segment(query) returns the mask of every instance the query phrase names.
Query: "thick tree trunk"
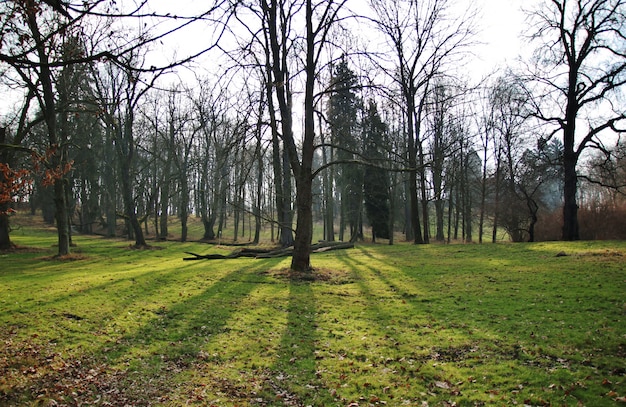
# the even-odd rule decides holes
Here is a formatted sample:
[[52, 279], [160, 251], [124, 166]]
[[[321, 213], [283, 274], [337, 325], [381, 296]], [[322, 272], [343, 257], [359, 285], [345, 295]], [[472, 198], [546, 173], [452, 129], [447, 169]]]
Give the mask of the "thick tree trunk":
[[8, 210], [8, 205], [2, 204], [0, 207], [0, 250], [7, 250], [12, 249], [13, 245], [10, 239], [9, 229], [10, 231], [9, 217], [6, 213], [6, 210]]
[[[421, 194], [423, 229], [423, 236], [422, 243], [428, 244], [430, 236], [429, 223], [430, 225], [429, 216], [426, 175], [425, 162], [422, 141], [416, 128], [417, 139], [416, 137], [416, 142], [418, 146], [419, 158], [420, 189]], [[421, 112], [422, 106], [420, 106], [420, 112], [419, 117], [421, 117]], [[415, 123], [418, 128], [420, 123]]]
[[66, 189], [67, 180], [63, 178], [56, 181], [54, 186], [55, 217], [58, 233], [58, 255], [61, 256], [66, 255], [70, 253], [71, 240], [70, 233], [70, 227], [67, 206], [68, 208]]
[[488, 174], [487, 173], [488, 147], [487, 139], [488, 135], [485, 131], [485, 140], [483, 154], [483, 165], [482, 169], [481, 190], [481, 201], [480, 205], [479, 226], [479, 243], [482, 244], [483, 242], [484, 222], [485, 220], [486, 204], [486, 193], [487, 189], [486, 187]]
[[297, 271], [310, 271], [311, 267], [310, 262], [310, 248], [312, 237], [312, 180], [309, 169], [309, 174], [305, 173], [296, 178], [296, 185], [297, 191], [296, 196], [297, 218], [297, 223], [294, 244], [294, 250], [291, 265], [291, 269]]
[[[129, 180], [127, 178], [129, 172], [122, 168], [122, 192], [125, 208], [125, 210], [129, 226], [132, 230], [132, 236], [135, 238], [135, 247], [142, 247], [147, 246], [144, 236], [144, 234], [137, 216], [132, 195], [132, 187]], [[123, 175], [127, 173], [127, 176]]]
[[492, 243], [497, 243], [497, 234], [499, 218], [500, 206], [500, 182], [501, 166], [501, 162], [500, 153], [498, 152], [496, 159], [495, 187], [494, 210], [494, 215], [492, 233]]
[[577, 215], [578, 207], [576, 199], [577, 193], [577, 187], [576, 160], [570, 157], [564, 156], [564, 195], [563, 218], [563, 232], [562, 236], [563, 240], [570, 241], [579, 240], [579, 228]]
[[564, 188], [563, 225], [562, 236], [563, 240], [570, 241], [579, 240], [579, 227], [577, 213], [578, 209], [577, 200], [577, 174], [576, 167], [578, 159], [578, 155], [575, 149], [575, 126], [578, 107], [576, 93], [578, 75], [575, 68], [570, 66], [568, 102], [564, 127], [563, 143], [564, 153], [563, 158], [564, 180]]
[[315, 51], [315, 35], [313, 31], [313, 9], [311, 0], [306, 0], [306, 24], [307, 30], [306, 76], [304, 110], [304, 137], [302, 145], [302, 154], [301, 163], [292, 155], [296, 152], [293, 134], [289, 141], [289, 146], [291, 164], [296, 180], [296, 194], [297, 222], [293, 256], [292, 255], [291, 269], [300, 272], [307, 272], [311, 270], [310, 259], [313, 222], [312, 224], [312, 168], [314, 152], [314, 99], [315, 65], [314, 55]]

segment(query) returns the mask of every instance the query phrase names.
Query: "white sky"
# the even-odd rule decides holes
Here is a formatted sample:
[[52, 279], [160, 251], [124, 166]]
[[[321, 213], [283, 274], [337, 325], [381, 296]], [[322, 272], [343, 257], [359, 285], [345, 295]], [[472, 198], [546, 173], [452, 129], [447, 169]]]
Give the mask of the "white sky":
[[[522, 6], [527, 7], [539, 0], [474, 0], [482, 12], [482, 18], [479, 23], [481, 30], [477, 39], [482, 45], [476, 47], [475, 54], [475, 59], [468, 64], [468, 70], [472, 72], [474, 77], [480, 77], [489, 73], [499, 66], [501, 67], [514, 62], [517, 57], [523, 52], [519, 36], [524, 27], [525, 15], [521, 10]], [[14, 95], [8, 92], [0, 91], [0, 118], [8, 112], [14, 109], [15, 102]], [[186, 45], [191, 45], [192, 50], [198, 50], [203, 46], [202, 42], [210, 40], [209, 33], [199, 34], [195, 33]], [[198, 4], [188, 0], [178, 0], [175, 8], [185, 15], [186, 3], [191, 8], [196, 8]], [[159, 3], [164, 0], [151, 0], [156, 4], [167, 4], [171, 7], [171, 2]], [[183, 54], [183, 49], [188, 48], [182, 43], [180, 49], [180, 54]]]
[[525, 22], [525, 15], [521, 7], [528, 7], [537, 0], [476, 0], [482, 12], [482, 18], [479, 23], [481, 30], [477, 39], [484, 44], [476, 48], [476, 60], [471, 63], [473, 69], [486, 74], [498, 66], [504, 66], [514, 62], [517, 57], [529, 51], [524, 49], [524, 42], [520, 37], [524, 30]]

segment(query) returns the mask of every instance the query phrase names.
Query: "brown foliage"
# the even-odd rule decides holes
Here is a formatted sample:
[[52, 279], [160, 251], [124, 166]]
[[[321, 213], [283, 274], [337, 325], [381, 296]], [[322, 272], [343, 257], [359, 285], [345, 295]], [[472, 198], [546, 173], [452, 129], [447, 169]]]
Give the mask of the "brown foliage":
[[622, 240], [626, 239], [626, 204], [616, 205], [600, 204], [602, 205], [587, 206], [580, 208], [578, 214], [579, 218], [580, 238], [584, 240]]
[[[578, 211], [578, 216], [580, 236], [580, 240], [626, 240], [626, 202], [619, 205], [600, 204], [583, 206]], [[536, 226], [536, 241], [543, 241], [560, 240], [561, 236], [563, 221], [563, 216], [561, 208], [549, 213], [544, 213], [539, 216], [539, 220]]]

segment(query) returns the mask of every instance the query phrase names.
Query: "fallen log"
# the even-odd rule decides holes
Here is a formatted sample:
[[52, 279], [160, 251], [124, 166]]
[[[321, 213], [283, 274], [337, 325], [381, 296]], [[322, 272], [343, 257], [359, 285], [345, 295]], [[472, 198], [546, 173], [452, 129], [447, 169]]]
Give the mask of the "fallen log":
[[[215, 260], [232, 259], [246, 257], [261, 259], [284, 257], [289, 256], [293, 254], [293, 248], [291, 245], [290, 247], [272, 250], [258, 249], [250, 249], [246, 248], [236, 250], [227, 255], [217, 254], [211, 254], [203, 255], [190, 252], [184, 252], [194, 257], [185, 257], [182, 259], [187, 261], [200, 260]], [[348, 242], [320, 242], [311, 246], [311, 253], [320, 253], [335, 250], [349, 249], [354, 247], [354, 243]]]

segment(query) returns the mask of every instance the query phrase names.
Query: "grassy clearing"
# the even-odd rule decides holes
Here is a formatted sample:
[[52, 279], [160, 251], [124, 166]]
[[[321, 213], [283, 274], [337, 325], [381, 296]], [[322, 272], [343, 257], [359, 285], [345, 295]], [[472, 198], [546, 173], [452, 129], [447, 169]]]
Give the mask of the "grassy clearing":
[[77, 260], [53, 260], [55, 236], [51, 232], [25, 228], [11, 236], [17, 244], [41, 249], [0, 254], [0, 385], [0, 405], [160, 405], [273, 406], [458, 405], [564, 405], [615, 406], [626, 396], [626, 242], [596, 242], [478, 245], [359, 245], [356, 249], [313, 255], [318, 277], [314, 282], [291, 278], [285, 271], [290, 259], [206, 261], [182, 262], [183, 251], [210, 253], [221, 249], [196, 243], [158, 242], [159, 250], [129, 250], [127, 241], [76, 235]]

